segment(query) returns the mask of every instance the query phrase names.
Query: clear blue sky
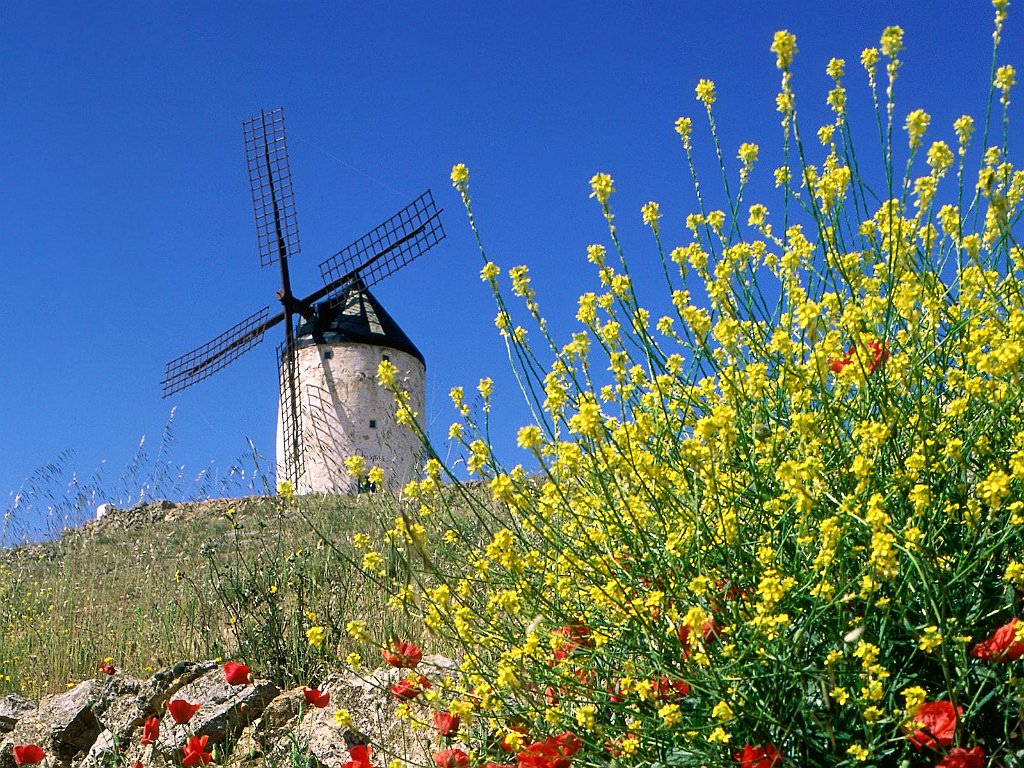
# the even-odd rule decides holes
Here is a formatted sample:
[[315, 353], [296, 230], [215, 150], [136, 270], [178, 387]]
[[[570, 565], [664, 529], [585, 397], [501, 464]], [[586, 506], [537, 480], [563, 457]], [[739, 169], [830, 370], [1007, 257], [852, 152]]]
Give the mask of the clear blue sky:
[[[860, 53], [889, 23], [904, 26], [908, 49], [899, 82], [898, 120], [918, 106], [934, 114], [930, 137], [952, 140], [951, 121], [965, 111], [981, 118], [991, 50], [992, 9], [988, 2], [561, 3], [257, 3], [5, 3], [0, 26], [0, 108], [4, 121], [0, 171], [0, 248], [4, 295], [0, 312], [0, 499], [5, 504], [28, 475], [70, 448], [70, 465], [83, 477], [100, 467], [113, 480], [130, 460], [142, 435], [155, 446], [174, 405], [172, 459], [190, 475], [212, 465], [222, 470], [247, 451], [246, 438], [272, 457], [277, 391], [273, 343], [266, 343], [212, 379], [167, 400], [160, 399], [164, 362], [212, 337], [273, 299], [278, 274], [258, 266], [240, 122], [261, 107], [285, 106], [303, 252], [292, 264], [297, 292], [318, 287], [317, 264], [431, 186], [446, 211], [447, 242], [380, 286], [377, 295], [427, 357], [428, 422], [440, 439], [451, 420], [447, 390], [490, 374], [509, 403], [494, 414], [494, 437], [516, 461], [513, 434], [526, 415], [516, 404], [503, 346], [493, 329], [493, 301], [477, 277], [481, 261], [447, 176], [454, 161], [469, 164], [480, 226], [491, 256], [503, 266], [526, 262], [554, 330], [563, 340], [574, 327], [575, 297], [597, 284], [582, 256], [587, 244], [607, 237], [586, 182], [598, 170], [614, 175], [619, 222], [641, 286], [654, 267], [652, 244], [639, 225], [639, 207], [649, 199], [661, 201], [667, 241], [680, 242], [693, 199], [673, 121], [682, 113], [701, 117], [692, 90], [699, 77], [718, 83], [717, 118], [728, 157], [746, 140], [763, 147], [755, 184], [766, 189], [781, 146], [774, 100], [779, 76], [768, 48], [775, 30], [786, 27], [798, 36], [795, 83], [806, 133], [824, 122], [825, 65], [831, 56], [846, 57], [854, 123], [870, 130]], [[1011, 7], [1001, 60], [1024, 67], [1024, 7]], [[707, 130], [698, 119], [697, 141], [708, 161]]]

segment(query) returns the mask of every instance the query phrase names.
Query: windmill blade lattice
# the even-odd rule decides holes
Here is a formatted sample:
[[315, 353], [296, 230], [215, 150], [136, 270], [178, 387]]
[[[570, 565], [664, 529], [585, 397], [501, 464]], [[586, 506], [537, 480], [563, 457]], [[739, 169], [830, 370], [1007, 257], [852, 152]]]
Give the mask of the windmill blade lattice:
[[286, 144], [283, 109], [278, 108], [268, 112], [264, 111], [243, 123], [244, 140], [254, 208], [260, 261], [263, 267], [298, 254], [300, 248], [293, 190]]
[[267, 330], [282, 319], [280, 315], [268, 321], [270, 307], [266, 306], [205, 344], [169, 362], [162, 383], [164, 398], [207, 378], [223, 368], [259, 343]]
[[330, 296], [347, 290], [348, 285], [358, 279], [368, 288], [397, 271], [442, 241], [446, 237], [440, 217], [441, 211], [436, 208], [431, 191], [427, 190], [402, 210], [336, 254], [320, 264], [321, 275], [325, 283], [332, 288]]
[[300, 393], [300, 381], [297, 362], [297, 351], [293, 343], [284, 342], [277, 349], [281, 405], [280, 412], [282, 421], [283, 459], [284, 478], [290, 481], [295, 489], [299, 487], [300, 480], [305, 473], [306, 464], [305, 441], [302, 426], [303, 405]]

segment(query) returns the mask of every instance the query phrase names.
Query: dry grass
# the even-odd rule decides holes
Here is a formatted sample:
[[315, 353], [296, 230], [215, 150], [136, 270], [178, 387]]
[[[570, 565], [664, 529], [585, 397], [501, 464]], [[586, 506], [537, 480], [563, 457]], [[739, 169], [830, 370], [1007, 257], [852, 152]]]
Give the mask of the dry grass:
[[[275, 498], [252, 498], [181, 505], [166, 510], [154, 505], [116, 513], [107, 519], [64, 534], [59, 540], [0, 552], [0, 693], [19, 692], [32, 697], [54, 692], [97, 673], [98, 662], [106, 658], [128, 673], [140, 675], [183, 659], [242, 657], [256, 670], [276, 678], [311, 679], [353, 650], [373, 654], [376, 649], [354, 646], [344, 635], [344, 624], [357, 617], [378, 630], [415, 635], [417, 631], [387, 607], [387, 593], [393, 586], [354, 567], [362, 559], [351, 543], [354, 532], [383, 531], [392, 500], [363, 496], [315, 500], [303, 499], [288, 507]], [[314, 625], [327, 627], [328, 641], [320, 651], [309, 646], [304, 631]], [[391, 582], [404, 578], [399, 561], [394, 558], [384, 579]]]

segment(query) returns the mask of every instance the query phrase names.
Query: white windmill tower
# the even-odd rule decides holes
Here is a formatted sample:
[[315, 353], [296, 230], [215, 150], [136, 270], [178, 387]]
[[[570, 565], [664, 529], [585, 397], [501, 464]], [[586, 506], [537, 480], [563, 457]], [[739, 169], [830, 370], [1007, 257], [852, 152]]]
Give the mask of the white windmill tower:
[[368, 289], [412, 261], [446, 237], [429, 190], [388, 220], [319, 265], [324, 286], [302, 299], [292, 295], [287, 259], [300, 251], [282, 109], [261, 113], [243, 124], [262, 266], [279, 263], [282, 284], [277, 296], [283, 311], [271, 317], [269, 305], [207, 343], [168, 363], [162, 391], [165, 398], [215, 373], [260, 342], [268, 329], [283, 321], [286, 339], [278, 349], [280, 393], [277, 435], [277, 480], [290, 480], [298, 494], [354, 491], [356, 484], [343, 467], [344, 459], [357, 454], [384, 470], [387, 490], [397, 490], [418, 473], [421, 463], [421, 440], [396, 420], [393, 396], [376, 383], [378, 365], [386, 359], [397, 368], [400, 385], [409, 393], [409, 408], [422, 415], [425, 402], [425, 362], [422, 354]]

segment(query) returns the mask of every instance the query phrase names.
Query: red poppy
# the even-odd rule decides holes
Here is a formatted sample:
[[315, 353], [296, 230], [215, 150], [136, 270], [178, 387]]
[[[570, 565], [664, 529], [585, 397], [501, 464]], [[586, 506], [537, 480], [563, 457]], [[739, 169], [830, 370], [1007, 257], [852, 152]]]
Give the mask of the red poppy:
[[559, 697], [555, 688], [549, 685], [545, 690], [545, 702], [548, 707], [555, 707], [559, 702]]
[[849, 353], [840, 358], [829, 358], [829, 367], [833, 373], [838, 374], [852, 361]]
[[104, 661], [98, 662], [98, 668], [101, 673], [111, 676], [115, 674], [117, 670], [113, 665]]
[[877, 340], [872, 340], [867, 343], [867, 347], [871, 354], [871, 358], [868, 362], [867, 366], [869, 374], [878, 369], [889, 357], [889, 351], [884, 342]]
[[958, 747], [954, 748], [936, 764], [936, 768], [983, 768], [985, 764], [985, 750], [980, 746], [976, 746], [969, 750]]
[[208, 735], [201, 736], [190, 736], [183, 748], [183, 754], [182, 765], [186, 768], [190, 768], [201, 764], [205, 765], [211, 762], [213, 753], [206, 751], [206, 746], [209, 739]]
[[15, 745], [13, 748], [13, 754], [15, 762], [18, 766], [25, 765], [34, 765], [40, 763], [44, 760], [46, 753], [42, 748], [35, 744], [25, 744], [23, 745]]
[[423, 655], [422, 649], [411, 643], [394, 641], [390, 643], [389, 647], [381, 649], [381, 654], [385, 662], [391, 666], [401, 668], [414, 668], [419, 664], [422, 659]]
[[568, 731], [556, 737], [550, 737], [527, 746], [517, 754], [517, 760], [518, 768], [567, 768], [571, 763], [572, 758], [582, 746], [582, 742], [573, 734]]
[[716, 584], [716, 588], [721, 596], [728, 601], [733, 601], [751, 595], [753, 590], [750, 588], [740, 588], [733, 580], [719, 580]]
[[440, 768], [468, 768], [469, 762], [469, 757], [467, 753], [460, 749], [447, 749], [436, 752], [433, 757], [434, 763]]
[[193, 704], [183, 699], [176, 699], [168, 702], [167, 709], [174, 721], [179, 724], [184, 724], [188, 722], [201, 707], [201, 704]]
[[252, 677], [249, 667], [244, 664], [231, 661], [223, 663], [223, 672], [226, 682], [233, 686], [247, 685], [252, 681]]
[[581, 666], [572, 671], [572, 675], [586, 688], [594, 688], [597, 683], [597, 676], [595, 670], [591, 668]]
[[144, 722], [142, 736], [140, 740], [140, 744], [145, 745], [149, 745], [155, 743], [159, 737], [160, 731], [160, 720], [156, 717], [151, 717]]
[[144, 768], [144, 765], [141, 760], [136, 760], [133, 764], [133, 768]]
[[914, 726], [918, 729], [907, 736], [915, 749], [919, 750], [923, 747], [929, 747], [934, 749], [951, 747], [957, 724], [958, 717], [963, 711], [962, 707], [954, 707], [950, 701], [923, 702], [913, 716]]
[[566, 755], [551, 744], [549, 739], [529, 745], [517, 755], [517, 768], [567, 768], [571, 763], [571, 756]]
[[458, 731], [461, 721], [459, 716], [453, 715], [449, 712], [443, 712], [439, 711], [434, 713], [433, 718], [434, 726], [440, 736], [452, 736]]
[[[709, 644], [718, 638], [721, 628], [713, 618], [708, 618], [702, 626], [701, 639], [707, 644]], [[677, 633], [680, 644], [683, 646], [682, 654], [684, 658], [688, 656], [691, 651], [691, 631], [689, 627], [681, 623]]]
[[577, 650], [595, 647], [590, 628], [584, 624], [577, 624], [563, 626], [552, 630], [552, 634], [564, 638], [554, 654], [554, 660], [559, 661], [566, 658]]
[[567, 731], [553, 738], [556, 745], [570, 756], [574, 755], [583, 747], [583, 742], [571, 732]]
[[324, 708], [330, 703], [331, 693], [313, 688], [303, 687], [303, 693], [305, 702], [317, 708]]
[[769, 743], [762, 746], [745, 745], [741, 751], [734, 754], [733, 758], [744, 768], [771, 768], [781, 763], [782, 759], [773, 744]]
[[1016, 637], [1019, 620], [1015, 617], [1012, 621], [996, 630], [991, 637], [973, 647], [972, 654], [975, 658], [998, 662], [1006, 662], [1015, 661], [1024, 656], [1024, 642], [1017, 641]]
[[[868, 374], [872, 374], [885, 362], [889, 359], [890, 354], [885, 342], [873, 338], [865, 344], [870, 354], [870, 358], [867, 362], [866, 366]], [[830, 358], [829, 365], [832, 372], [838, 374], [848, 365], [852, 362], [857, 353], [856, 345], [852, 345], [841, 358]]]
[[421, 693], [423, 689], [432, 687], [431, 681], [420, 675], [415, 675], [404, 679], [395, 684], [390, 686], [390, 690], [396, 699], [406, 701], [414, 699]]
[[677, 701], [685, 697], [689, 693], [690, 687], [685, 681], [679, 680], [672, 680], [668, 678], [663, 678], [652, 681], [652, 693], [659, 701], [666, 702], [670, 702]]
[[357, 744], [347, 748], [352, 759], [344, 764], [341, 768], [372, 768], [370, 760], [370, 746], [366, 744]]

